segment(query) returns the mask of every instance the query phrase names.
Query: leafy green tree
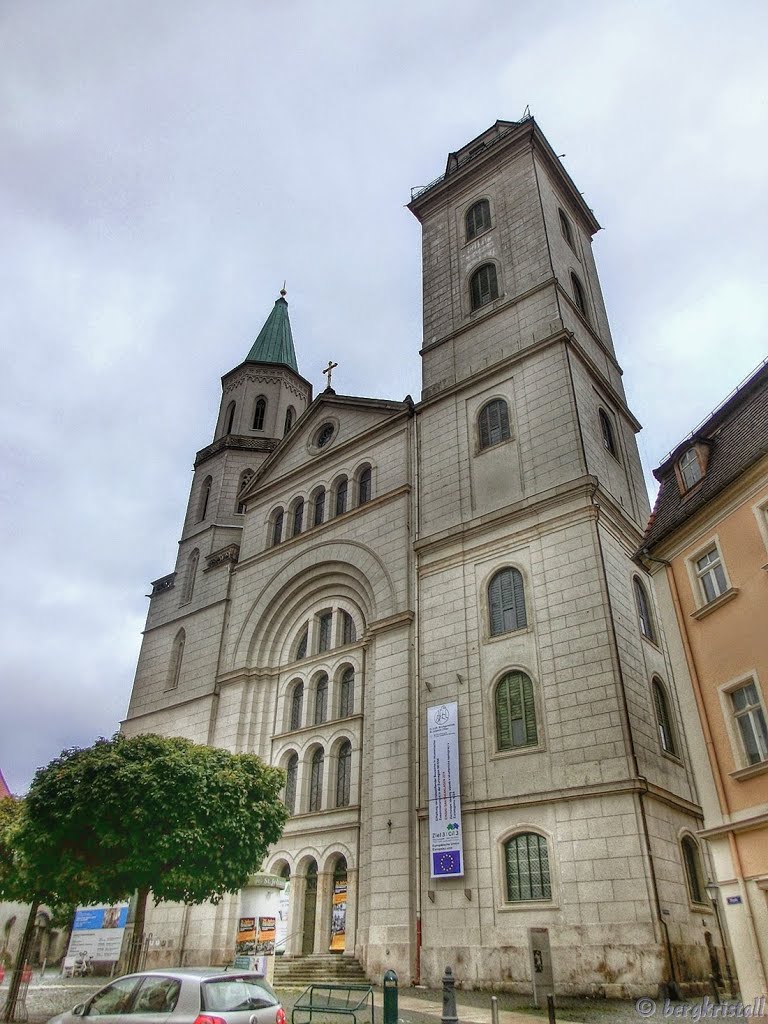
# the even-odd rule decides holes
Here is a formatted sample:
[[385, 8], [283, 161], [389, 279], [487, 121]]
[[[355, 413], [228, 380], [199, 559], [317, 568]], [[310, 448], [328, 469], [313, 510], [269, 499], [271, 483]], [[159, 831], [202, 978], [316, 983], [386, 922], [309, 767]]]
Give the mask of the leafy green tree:
[[138, 891], [134, 935], [143, 935], [147, 899], [151, 890], [155, 904], [168, 900], [191, 903], [218, 902], [226, 892], [237, 892], [260, 865], [270, 845], [279, 839], [288, 813], [280, 798], [285, 774], [249, 754], [234, 754], [179, 738], [167, 738], [150, 734], [128, 737], [117, 735], [84, 749], [70, 748], [36, 774], [25, 801], [25, 811], [15, 829], [16, 842], [23, 853], [26, 876], [50, 879], [57, 901], [83, 904], [119, 901]]

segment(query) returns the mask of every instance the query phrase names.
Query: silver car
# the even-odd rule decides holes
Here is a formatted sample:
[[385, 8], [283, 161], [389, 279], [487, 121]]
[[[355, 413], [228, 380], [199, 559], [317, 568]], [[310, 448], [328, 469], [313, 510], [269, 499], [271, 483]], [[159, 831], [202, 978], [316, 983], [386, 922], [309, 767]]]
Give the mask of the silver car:
[[180, 968], [176, 969], [158, 969], [124, 976], [113, 981], [71, 1011], [52, 1018], [47, 1024], [79, 1024], [78, 1018], [99, 1018], [99, 1024], [215, 1024], [286, 1024], [285, 1013], [270, 984], [260, 975], [234, 970], [230, 971], [213, 968]]

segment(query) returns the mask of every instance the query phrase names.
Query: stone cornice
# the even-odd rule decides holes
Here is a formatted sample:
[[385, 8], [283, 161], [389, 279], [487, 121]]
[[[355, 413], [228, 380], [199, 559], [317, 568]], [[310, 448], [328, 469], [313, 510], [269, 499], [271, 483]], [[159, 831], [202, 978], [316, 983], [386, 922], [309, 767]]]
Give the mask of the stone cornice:
[[259, 438], [242, 435], [229, 434], [216, 440], [212, 444], [197, 452], [194, 463], [194, 469], [223, 450], [237, 450], [258, 451], [270, 453], [276, 448], [279, 441], [275, 438]]
[[208, 572], [224, 564], [234, 564], [238, 562], [240, 548], [239, 545], [233, 543], [210, 554], [206, 559], [206, 567], [203, 572]]

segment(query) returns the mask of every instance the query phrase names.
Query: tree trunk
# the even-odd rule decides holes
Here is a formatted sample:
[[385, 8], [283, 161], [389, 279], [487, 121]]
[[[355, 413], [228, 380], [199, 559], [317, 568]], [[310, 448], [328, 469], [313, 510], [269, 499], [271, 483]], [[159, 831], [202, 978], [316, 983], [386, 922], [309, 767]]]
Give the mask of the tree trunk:
[[144, 942], [144, 932], [147, 900], [150, 891], [148, 887], [138, 889], [130, 956], [127, 967], [127, 973], [133, 973], [138, 969]]
[[39, 906], [39, 902], [32, 902], [24, 931], [18, 948], [7, 998], [3, 1011], [3, 1021], [9, 1022], [13, 1021], [21, 982], [23, 968], [28, 956]]

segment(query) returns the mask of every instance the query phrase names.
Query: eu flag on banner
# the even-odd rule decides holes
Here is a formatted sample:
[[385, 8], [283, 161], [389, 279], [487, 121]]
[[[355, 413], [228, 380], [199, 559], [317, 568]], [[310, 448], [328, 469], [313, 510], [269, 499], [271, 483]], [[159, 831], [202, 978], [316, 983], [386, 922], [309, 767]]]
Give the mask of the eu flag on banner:
[[433, 853], [433, 876], [456, 875], [461, 873], [461, 859], [459, 850], [454, 850], [435, 853]]

